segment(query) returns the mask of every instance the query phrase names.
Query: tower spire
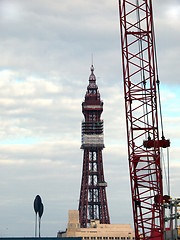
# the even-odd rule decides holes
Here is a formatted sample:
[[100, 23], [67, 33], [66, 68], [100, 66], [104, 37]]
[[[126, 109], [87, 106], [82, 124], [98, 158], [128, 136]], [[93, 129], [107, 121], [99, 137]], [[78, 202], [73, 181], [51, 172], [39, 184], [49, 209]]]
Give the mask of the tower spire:
[[82, 104], [82, 111], [84, 115], [84, 120], [82, 123], [82, 143], [81, 148], [84, 152], [83, 163], [83, 167], [81, 187], [80, 193], [79, 208], [79, 214], [81, 227], [86, 228], [90, 222], [90, 220], [99, 220], [103, 224], [109, 224], [110, 222], [107, 201], [106, 194], [106, 190], [107, 184], [105, 181], [103, 169], [103, 164], [102, 151], [104, 147], [103, 122], [101, 119], [101, 115], [103, 111], [103, 103], [101, 100], [96, 83], [96, 78], [94, 74], [94, 67], [95, 66], [91, 65], [91, 73], [89, 79], [89, 84], [86, 93], [84, 102]]
[[91, 71], [91, 73], [89, 77], [89, 84], [87, 88], [87, 93], [85, 94], [95, 94], [99, 95], [98, 90], [98, 86], [96, 84], [96, 77], [94, 73], [94, 67], [92, 64], [90, 69]]
[[91, 73], [89, 79], [89, 84], [91, 81], [95, 83], [96, 82], [96, 78], [94, 74], [94, 66], [92, 64], [90, 69], [91, 71]]
[[92, 63], [90, 70], [91, 70], [91, 74], [93, 74], [94, 70], [94, 67]]
[[92, 66], [93, 64], [93, 52], [91, 56], [92, 58]]

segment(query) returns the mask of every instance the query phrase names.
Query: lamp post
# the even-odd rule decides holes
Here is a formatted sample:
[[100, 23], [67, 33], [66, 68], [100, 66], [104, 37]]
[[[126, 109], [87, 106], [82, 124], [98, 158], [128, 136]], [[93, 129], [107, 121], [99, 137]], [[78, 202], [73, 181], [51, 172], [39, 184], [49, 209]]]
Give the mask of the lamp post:
[[44, 209], [44, 205], [43, 204], [40, 196], [38, 194], [35, 198], [34, 203], [35, 219], [35, 237], [37, 237], [37, 213], [39, 217], [39, 239], [41, 236], [40, 232], [41, 218], [43, 214]]

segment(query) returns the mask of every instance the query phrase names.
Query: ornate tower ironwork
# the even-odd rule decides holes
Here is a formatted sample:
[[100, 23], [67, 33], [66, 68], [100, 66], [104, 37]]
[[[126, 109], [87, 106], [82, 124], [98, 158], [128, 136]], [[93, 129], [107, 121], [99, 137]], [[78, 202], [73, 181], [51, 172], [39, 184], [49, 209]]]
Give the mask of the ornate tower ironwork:
[[82, 228], [86, 228], [90, 222], [90, 220], [99, 220], [103, 224], [109, 224], [110, 222], [106, 194], [106, 190], [107, 184], [104, 178], [103, 164], [102, 151], [104, 147], [103, 122], [101, 119], [101, 115], [103, 111], [103, 103], [101, 100], [97, 85], [96, 84], [96, 78], [94, 74], [94, 68], [92, 64], [91, 69], [91, 74], [89, 78], [89, 83], [85, 97], [85, 100], [82, 104], [82, 110], [85, 119], [82, 123], [82, 143], [81, 147], [84, 151], [83, 162], [83, 166], [81, 187], [80, 194], [79, 207], [79, 211], [80, 223]]

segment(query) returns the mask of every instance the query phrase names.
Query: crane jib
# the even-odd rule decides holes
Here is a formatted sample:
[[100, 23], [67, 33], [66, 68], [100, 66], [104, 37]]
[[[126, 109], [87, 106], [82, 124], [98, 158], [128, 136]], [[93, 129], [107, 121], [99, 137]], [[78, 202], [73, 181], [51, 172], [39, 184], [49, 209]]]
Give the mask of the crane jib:
[[130, 176], [135, 233], [136, 239], [150, 239], [163, 240], [164, 229], [163, 214], [163, 191], [160, 155], [160, 148], [166, 148], [170, 146], [170, 140], [166, 140], [163, 134], [161, 140], [159, 136], [158, 109], [157, 103], [160, 98], [157, 94], [159, 86], [156, 85], [159, 84], [157, 66], [155, 44], [153, 21], [152, 3], [151, 0], [119, 0], [120, 25], [123, 71], [125, 104], [128, 148]]

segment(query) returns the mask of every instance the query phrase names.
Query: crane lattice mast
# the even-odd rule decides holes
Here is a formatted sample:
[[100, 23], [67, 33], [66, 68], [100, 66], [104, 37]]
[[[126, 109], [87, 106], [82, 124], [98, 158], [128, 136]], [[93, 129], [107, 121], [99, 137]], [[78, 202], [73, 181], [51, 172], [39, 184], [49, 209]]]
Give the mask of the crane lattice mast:
[[124, 87], [128, 146], [128, 152], [132, 198], [133, 211], [135, 232], [136, 240], [143, 239], [163, 239], [164, 224], [163, 223], [163, 194], [162, 177], [160, 155], [160, 147], [168, 147], [171, 143], [163, 137], [159, 139], [157, 103], [157, 85], [159, 80], [157, 78], [153, 25], [152, 4], [152, 0], [119, 0], [120, 21], [122, 56]]

